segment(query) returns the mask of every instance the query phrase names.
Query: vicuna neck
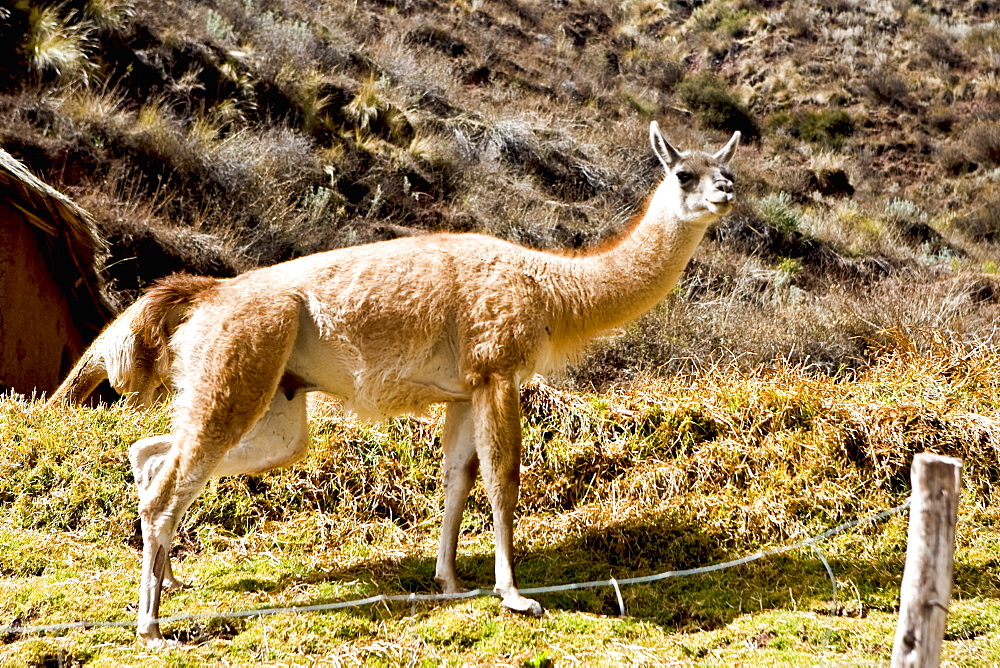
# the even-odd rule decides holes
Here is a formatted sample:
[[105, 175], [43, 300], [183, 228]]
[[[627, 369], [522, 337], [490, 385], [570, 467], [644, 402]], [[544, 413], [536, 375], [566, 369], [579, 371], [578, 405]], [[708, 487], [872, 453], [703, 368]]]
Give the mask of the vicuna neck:
[[677, 216], [678, 203], [676, 187], [669, 179], [663, 182], [652, 195], [641, 218], [617, 238], [588, 254], [565, 258], [563, 264], [567, 286], [556, 295], [561, 307], [553, 310], [562, 316], [554, 323], [556, 336], [570, 346], [575, 342], [581, 343], [609, 329], [623, 325], [649, 310], [665, 297], [675, 285], [715, 216], [709, 215], [693, 220], [682, 220]]

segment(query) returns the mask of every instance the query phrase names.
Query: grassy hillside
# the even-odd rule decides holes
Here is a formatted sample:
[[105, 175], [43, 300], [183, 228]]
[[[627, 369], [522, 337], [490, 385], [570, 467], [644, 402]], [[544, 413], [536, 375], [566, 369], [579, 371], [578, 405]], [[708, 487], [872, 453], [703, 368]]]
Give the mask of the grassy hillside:
[[803, 3], [718, 0], [688, 2], [491, 0], [436, 2], [381, 0], [316, 4], [287, 0], [220, 0], [178, 3], [118, 0], [18, 1], [0, 15], [0, 145], [95, 212], [112, 249], [107, 268], [111, 288], [124, 303], [152, 279], [181, 268], [220, 275], [342, 245], [434, 230], [479, 230], [540, 247], [587, 245], [612, 232], [636, 210], [659, 176], [645, 138], [648, 121], [657, 118], [673, 141], [683, 147], [717, 147], [737, 128], [750, 139], [737, 160], [739, 211], [712, 233], [674, 295], [615, 344], [601, 347], [574, 374], [581, 387], [600, 386], [646, 368], [671, 372], [734, 359], [748, 367], [783, 357], [831, 372], [866, 365], [883, 328], [898, 327], [923, 344], [924, 328], [942, 329], [966, 341], [990, 340], [1000, 308], [1000, 237], [995, 176], [1000, 162], [999, 7], [994, 3], [825, 0]]
[[[983, 1], [584, 0], [367, 0], [315, 3], [298, 0], [67, 0], [15, 0], [0, 7], [0, 145], [94, 213], [108, 245], [107, 289], [123, 305], [156, 278], [179, 269], [221, 276], [329, 248], [441, 230], [486, 232], [535, 247], [586, 247], [619, 230], [654, 186], [660, 170], [645, 141], [651, 119], [681, 148], [717, 148], [737, 129], [749, 139], [736, 158], [738, 210], [710, 232], [676, 290], [654, 311], [578, 359], [565, 378], [525, 389], [525, 465], [517, 549], [523, 586], [618, 578], [700, 566], [787, 544], [904, 501], [912, 454], [925, 450], [960, 456], [965, 463], [954, 600], [944, 657], [962, 666], [1000, 662], [997, 489], [1000, 472], [1000, 190], [1000, 3]], [[890, 653], [905, 543], [905, 515], [844, 533], [824, 543], [721, 572], [623, 588], [626, 617], [609, 587], [545, 595], [546, 616], [536, 621], [505, 614], [494, 599], [437, 604], [379, 604], [338, 612], [172, 623], [165, 629], [188, 647], [150, 655], [125, 627], [0, 637], [0, 659], [8, 665], [506, 664], [857, 664], [885, 661]], [[382, 594], [431, 593], [441, 503], [437, 414], [376, 425], [358, 424], [321, 402], [310, 411], [314, 446], [308, 459], [287, 471], [214, 482], [192, 509], [174, 549], [179, 574], [194, 586], [164, 598], [164, 615], [318, 604]], [[55, 410], [7, 397], [0, 404], [0, 626], [134, 619], [140, 542], [126, 450], [136, 438], [168, 429], [167, 409], [138, 414], [118, 407]], [[477, 486], [461, 533], [459, 571], [470, 586], [490, 586], [492, 544], [486, 499]], [[838, 581], [835, 599], [824, 558]]]
[[[526, 454], [516, 543], [522, 587], [636, 576], [712, 564], [789, 543], [900, 503], [908, 494], [908, 464], [914, 453], [928, 449], [966, 459], [953, 603], [944, 655], [962, 665], [999, 661], [996, 486], [1000, 471], [1000, 358], [989, 351], [940, 347], [933, 353], [887, 352], [857, 379], [831, 380], [789, 366], [751, 373], [719, 368], [693, 381], [653, 379], [617, 394], [575, 394], [535, 383], [524, 390]], [[169, 623], [166, 632], [189, 643], [184, 649], [150, 655], [134, 641], [134, 629], [89, 629], [29, 636], [7, 634], [0, 649], [5, 665], [119, 665], [123, 663], [368, 663], [557, 665], [570, 658], [601, 664], [830, 662], [859, 664], [889, 658], [905, 547], [905, 514], [843, 533], [819, 545], [822, 557], [806, 548], [715, 573], [622, 588], [627, 617], [619, 617], [615, 593], [608, 587], [540, 596], [548, 612], [538, 621], [502, 612], [495, 598], [445, 603], [379, 604], [335, 612]], [[193, 586], [165, 597], [164, 615], [216, 612], [327, 603], [376, 595], [432, 592], [435, 544], [442, 506], [436, 442], [438, 414], [372, 426], [345, 419], [329, 404], [316, 403], [311, 416], [314, 446], [307, 460], [287, 471], [214, 481], [192, 508], [174, 550], [178, 573]], [[118, 407], [55, 410], [18, 400], [0, 402], [0, 440], [7, 444], [0, 466], [0, 622], [26, 626], [82, 620], [134, 620], [140, 542], [125, 450], [135, 438], [165, 428], [165, 411], [139, 414]], [[460, 539], [459, 573], [471, 587], [489, 587], [492, 580], [492, 540], [487, 499], [476, 486]], [[822, 558], [838, 580], [835, 597]]]

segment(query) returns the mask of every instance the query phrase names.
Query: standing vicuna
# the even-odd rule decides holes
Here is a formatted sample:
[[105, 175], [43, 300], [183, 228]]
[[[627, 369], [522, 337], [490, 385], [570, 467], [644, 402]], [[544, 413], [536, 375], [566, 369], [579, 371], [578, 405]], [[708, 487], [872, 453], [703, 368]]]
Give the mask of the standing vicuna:
[[400, 239], [321, 253], [222, 280], [177, 277], [160, 282], [145, 295], [145, 341], [165, 340], [175, 323], [184, 319], [169, 341], [175, 397], [172, 434], [141, 439], [129, 451], [138, 487], [143, 545], [137, 633], [151, 645], [164, 644], [157, 619], [162, 587], [174, 585], [168, 554], [178, 521], [212, 476], [261, 472], [299, 460], [307, 446], [305, 392], [322, 391], [341, 398], [347, 408], [367, 417], [420, 411], [432, 403], [448, 403], [442, 441], [445, 506], [435, 575], [445, 592], [461, 591], [454, 564], [460, 520], [478, 469], [494, 513], [496, 591], [507, 609], [534, 615], [543, 613], [540, 604], [519, 594], [513, 570], [513, 519], [518, 496], [521, 437], [519, 386], [529, 375], [559, 366], [595, 335], [630, 321], [654, 306], [675, 284], [709, 225], [732, 209], [733, 179], [728, 167], [739, 142], [739, 132], [716, 154], [679, 152], [662, 137], [655, 121], [650, 128], [651, 144], [666, 173], [641, 215], [618, 237], [594, 251], [577, 254], [537, 251], [478, 234], [438, 234]]

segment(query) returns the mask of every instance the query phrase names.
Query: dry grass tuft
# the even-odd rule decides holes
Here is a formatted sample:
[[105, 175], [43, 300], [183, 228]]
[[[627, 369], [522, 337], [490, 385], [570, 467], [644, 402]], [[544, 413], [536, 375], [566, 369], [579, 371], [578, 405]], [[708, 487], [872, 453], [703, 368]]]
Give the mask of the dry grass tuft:
[[91, 27], [86, 24], [76, 22], [66, 15], [67, 8], [63, 5], [52, 5], [48, 6], [31, 6], [28, 18], [28, 33], [25, 45], [32, 65], [41, 76], [51, 75], [63, 82], [82, 80], [85, 84], [95, 69], [95, 65], [90, 59], [90, 54], [93, 49]]
[[893, 344], [892, 352], [884, 362], [863, 374], [859, 380], [874, 389], [896, 387], [880, 397], [877, 392], [858, 397], [863, 403], [844, 402], [834, 408], [844, 423], [843, 448], [850, 458], [866, 460], [878, 478], [893, 486], [903, 485], [909, 476], [909, 463], [917, 452], [928, 451], [965, 459], [965, 479], [977, 502], [993, 505], [998, 501], [993, 488], [1000, 477], [1000, 420], [997, 416], [996, 394], [1000, 369], [995, 354], [987, 346], [956, 343], [945, 339], [937, 332], [929, 332], [930, 351], [921, 352], [915, 343], [900, 332], [888, 332]]

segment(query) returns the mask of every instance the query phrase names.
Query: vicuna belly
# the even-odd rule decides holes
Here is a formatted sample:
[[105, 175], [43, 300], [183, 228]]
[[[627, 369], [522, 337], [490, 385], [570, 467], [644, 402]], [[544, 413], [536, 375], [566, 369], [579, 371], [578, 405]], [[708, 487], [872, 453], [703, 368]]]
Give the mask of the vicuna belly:
[[288, 370], [304, 379], [310, 387], [341, 399], [347, 409], [366, 419], [378, 419], [400, 414], [421, 412], [434, 403], [453, 401], [468, 401], [470, 397], [459, 376], [457, 347], [445, 337], [437, 337], [431, 340], [418, 340], [401, 330], [391, 341], [382, 336], [373, 341], [359, 334], [351, 336], [335, 331], [320, 332], [318, 326], [312, 325], [300, 329], [299, 337], [288, 364]]

